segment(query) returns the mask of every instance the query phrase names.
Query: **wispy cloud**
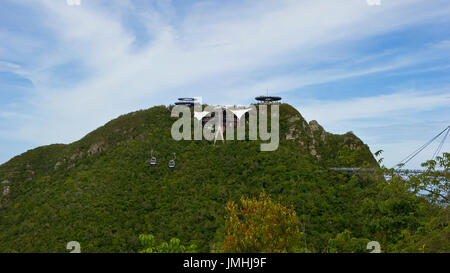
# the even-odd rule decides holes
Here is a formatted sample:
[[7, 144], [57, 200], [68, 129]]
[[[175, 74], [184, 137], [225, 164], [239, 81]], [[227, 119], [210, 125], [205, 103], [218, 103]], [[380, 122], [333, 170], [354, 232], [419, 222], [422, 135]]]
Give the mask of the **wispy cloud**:
[[[445, 88], [438, 90], [406, 91], [400, 91], [396, 93], [369, 97], [356, 97], [345, 100], [331, 101], [313, 101], [305, 102], [306, 106], [301, 107], [301, 111], [305, 118], [319, 120], [330, 132], [341, 133], [352, 131], [367, 143], [373, 152], [380, 150], [384, 150], [385, 165], [391, 168], [400, 162], [404, 157], [424, 144], [439, 132], [450, 124], [450, 87]], [[421, 163], [431, 158], [441, 138], [415, 158], [407, 167], [412, 168], [419, 168]], [[442, 151], [446, 151], [450, 148], [448, 144], [443, 147]]]
[[[449, 57], [447, 40], [428, 41], [419, 47], [404, 49], [384, 47], [373, 52], [367, 50], [384, 35], [420, 24], [426, 24], [445, 19], [450, 12], [450, 3], [438, 0], [434, 2], [413, 0], [383, 1], [381, 6], [368, 6], [365, 0], [333, 1], [318, 0], [294, 1], [277, 1], [207, 2], [203, 1], [175, 4], [170, 1], [152, 1], [145, 3], [130, 1], [83, 1], [81, 6], [67, 6], [64, 1], [32, 1], [8, 1], [33, 14], [33, 23], [26, 26], [27, 31], [11, 31], [0, 27], [0, 37], [9, 43], [0, 43], [0, 70], [20, 71], [19, 75], [33, 82], [32, 94], [21, 99], [19, 107], [4, 110], [35, 117], [31, 120], [13, 116], [1, 116], [13, 125], [0, 127], [3, 136], [41, 144], [73, 141], [120, 114], [162, 103], [167, 104], [179, 96], [202, 96], [208, 103], [248, 103], [253, 96], [268, 88], [273, 93], [292, 94], [305, 87], [415, 67], [427, 61]], [[378, 112], [390, 113], [416, 105], [422, 100], [430, 107], [442, 106], [441, 99], [448, 103], [448, 96], [426, 92], [413, 93], [413, 102], [380, 107], [375, 105], [384, 100], [396, 100], [401, 94], [358, 98], [345, 102], [328, 102], [324, 107], [313, 101], [300, 111], [324, 121], [330, 120], [328, 107], [349, 107], [348, 113], [333, 114], [333, 119], [349, 119], [352, 115], [373, 116]], [[367, 109], [352, 107], [355, 103], [366, 105]], [[8, 22], [21, 26], [22, 22]]]
[[395, 114], [415, 114], [419, 112], [434, 109], [441, 107], [450, 107], [450, 87], [443, 90], [429, 90], [425, 92], [411, 91], [398, 92], [393, 94], [358, 98], [358, 97], [340, 101], [315, 101], [311, 102], [306, 106], [302, 107], [302, 113], [307, 117], [318, 120], [327, 124], [339, 121], [347, 121], [372, 118], [383, 118], [395, 116]]
[[19, 70], [20, 69], [20, 65], [3, 61], [0, 61], [0, 72], [15, 72]]

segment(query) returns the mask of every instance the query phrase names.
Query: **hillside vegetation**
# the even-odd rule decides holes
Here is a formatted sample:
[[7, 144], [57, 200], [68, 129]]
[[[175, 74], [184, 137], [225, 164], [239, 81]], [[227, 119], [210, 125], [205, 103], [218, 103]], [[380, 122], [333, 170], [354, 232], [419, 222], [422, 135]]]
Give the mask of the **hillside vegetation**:
[[[225, 227], [225, 204], [230, 201], [238, 202], [242, 196], [249, 196], [260, 193], [262, 189], [281, 201], [292, 205], [298, 216], [308, 251], [330, 251], [330, 240], [336, 250], [343, 233], [361, 241], [378, 240], [385, 251], [418, 251], [399, 245], [407, 234], [413, 234], [429, 220], [442, 214], [442, 209], [411, 193], [406, 187], [388, 183], [384, 179], [371, 175], [350, 175], [329, 170], [328, 167], [378, 167], [377, 163], [367, 146], [352, 133], [337, 135], [328, 133], [315, 121], [307, 123], [295, 109], [283, 103], [280, 107], [280, 146], [275, 152], [260, 152], [260, 141], [221, 141], [214, 145], [208, 141], [176, 141], [171, 138], [170, 129], [176, 119], [170, 117], [170, 107], [160, 106], [120, 116], [75, 142], [67, 145], [58, 144], [41, 147], [29, 151], [0, 166], [0, 252], [68, 252], [65, 248], [68, 241], [80, 241], [82, 252], [137, 252], [141, 250], [139, 234], [153, 234], [157, 240], [168, 241], [175, 236], [188, 245], [195, 244], [201, 252], [210, 252], [224, 241]], [[149, 167], [151, 149], [159, 161], [156, 167]], [[176, 152], [176, 167], [173, 171], [166, 166]], [[427, 250], [441, 252], [444, 248], [438, 244]]]

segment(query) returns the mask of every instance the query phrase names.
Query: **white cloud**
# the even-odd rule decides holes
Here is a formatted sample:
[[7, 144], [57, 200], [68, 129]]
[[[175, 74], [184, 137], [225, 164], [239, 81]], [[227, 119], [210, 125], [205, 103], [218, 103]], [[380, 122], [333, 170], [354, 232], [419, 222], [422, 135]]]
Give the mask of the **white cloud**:
[[0, 61], [0, 72], [14, 72], [20, 69], [20, 65], [8, 62], [2, 61]]
[[[371, 7], [364, 0], [341, 1], [310, 0], [304, 1], [245, 1], [238, 4], [234, 2], [217, 4], [201, 2], [189, 8], [184, 16], [179, 17], [168, 2], [155, 8], [138, 9], [129, 1], [112, 2], [108, 7], [100, 6], [98, 2], [84, 1], [80, 7], [67, 6], [63, 1], [44, 0], [32, 3], [20, 0], [28, 5], [32, 5], [42, 17], [40, 22], [53, 40], [49, 50], [42, 50], [42, 40], [32, 40], [21, 49], [22, 41], [33, 37], [7, 33], [18, 48], [0, 47], [0, 59], [13, 50], [14, 56], [27, 64], [24, 75], [32, 80], [36, 88], [34, 95], [25, 101], [24, 114], [35, 116], [34, 120], [23, 120], [6, 135], [40, 144], [73, 141], [118, 115], [141, 108], [168, 102], [181, 95], [202, 96], [211, 103], [244, 103], [251, 97], [268, 88], [274, 92], [283, 92], [304, 86], [387, 71], [410, 65], [427, 56], [410, 54], [381, 63], [375, 57], [363, 59], [349, 44], [421, 22], [444, 17], [450, 10], [449, 4], [439, 0], [433, 4], [412, 0], [384, 1], [381, 6]], [[385, 113], [413, 106], [426, 107], [418, 102], [423, 99], [430, 108], [441, 104], [438, 100], [448, 101], [448, 97], [422, 93], [406, 104], [376, 106], [383, 99], [395, 100], [397, 95], [333, 103], [319, 108], [301, 108], [304, 115], [316, 115], [319, 121], [330, 119], [328, 107], [348, 107], [349, 111], [331, 115], [335, 119], [348, 119], [352, 115], [375, 116], [379, 107]], [[127, 28], [123, 18], [131, 10], [145, 25], [145, 31], [151, 38], [147, 43], [135, 48], [136, 36], [135, 30]], [[52, 69], [74, 62], [81, 64], [87, 77], [78, 79], [56, 78]], [[316, 68], [317, 63], [339, 61], [354, 64], [337, 67]], [[66, 80], [74, 84], [60, 88], [54, 84]], [[293, 65], [298, 69], [279, 72], [278, 68]], [[444, 42], [432, 52], [443, 50]], [[354, 106], [355, 102], [368, 108]]]
[[[398, 92], [393, 94], [354, 98], [334, 101], [329, 100], [304, 102], [301, 108], [301, 112], [307, 120], [317, 119], [326, 130], [335, 133], [344, 133], [351, 130], [369, 146], [372, 152], [379, 150], [384, 150], [384, 164], [389, 167], [393, 167], [413, 151], [424, 144], [447, 126], [450, 121], [450, 87], [437, 90], [411, 91]], [[418, 155], [415, 159], [408, 163], [407, 168], [420, 168], [420, 164], [426, 160], [430, 160], [437, 146], [439, 140]], [[431, 110], [435, 111], [441, 107], [442, 116], [435, 116], [430, 120], [429, 116], [424, 113]], [[448, 151], [449, 145], [444, 145], [442, 151]]]
[[345, 100], [331, 101], [314, 101], [302, 107], [302, 113], [309, 119], [314, 119], [319, 120], [325, 124], [329, 124], [334, 122], [373, 118], [384, 118], [390, 116], [394, 116], [395, 113], [409, 113], [414, 114], [418, 112], [434, 109], [440, 107], [450, 107], [450, 87], [438, 93], [431, 91], [422, 92], [412, 91], [399, 92], [392, 94], [358, 98], [353, 98]]

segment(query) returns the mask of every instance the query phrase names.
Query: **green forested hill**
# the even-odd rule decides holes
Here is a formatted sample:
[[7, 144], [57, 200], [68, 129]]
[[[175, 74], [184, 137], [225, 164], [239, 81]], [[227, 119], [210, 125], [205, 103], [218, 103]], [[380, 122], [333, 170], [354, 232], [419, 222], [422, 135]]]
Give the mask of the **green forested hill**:
[[[80, 140], [68, 145], [56, 144], [31, 150], [0, 166], [0, 252], [66, 252], [66, 242], [79, 241], [83, 252], [137, 252], [140, 248], [138, 236], [143, 233], [152, 233], [161, 241], [177, 236], [184, 242], [195, 243], [200, 251], [209, 252], [223, 241], [225, 203], [264, 190], [275, 197], [294, 206], [301, 222], [307, 248], [313, 251], [329, 251], [330, 238], [334, 242], [351, 231], [351, 237], [361, 241], [379, 240], [385, 250], [408, 251], [407, 246], [398, 249], [406, 233], [415, 233], [430, 215], [438, 215], [440, 210], [401, 187], [365, 175], [355, 176], [329, 171], [328, 167], [349, 167], [378, 166], [366, 145], [351, 133], [336, 135], [325, 132], [315, 121], [307, 123], [295, 109], [284, 103], [280, 107], [280, 146], [275, 152], [260, 152], [260, 141], [228, 141], [214, 145], [208, 141], [174, 141], [169, 132], [175, 119], [170, 117], [170, 108], [159, 106], [121, 116], [92, 132]], [[150, 168], [149, 163], [151, 148], [158, 159], [158, 166]], [[170, 170], [166, 165], [176, 152], [176, 169]], [[434, 249], [442, 250], [438, 244]]]

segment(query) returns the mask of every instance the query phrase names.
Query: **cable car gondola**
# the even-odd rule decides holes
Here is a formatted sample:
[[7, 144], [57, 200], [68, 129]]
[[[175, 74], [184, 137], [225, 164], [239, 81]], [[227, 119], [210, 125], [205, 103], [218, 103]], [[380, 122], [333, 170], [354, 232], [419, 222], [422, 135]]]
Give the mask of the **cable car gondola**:
[[157, 161], [156, 157], [152, 157], [150, 161], [150, 165], [153, 166], [157, 165]]
[[174, 156], [172, 160], [169, 161], [168, 166], [171, 170], [172, 169], [175, 168], [175, 164], [176, 166], [175, 161], [176, 156], [174, 152], [173, 154]]

